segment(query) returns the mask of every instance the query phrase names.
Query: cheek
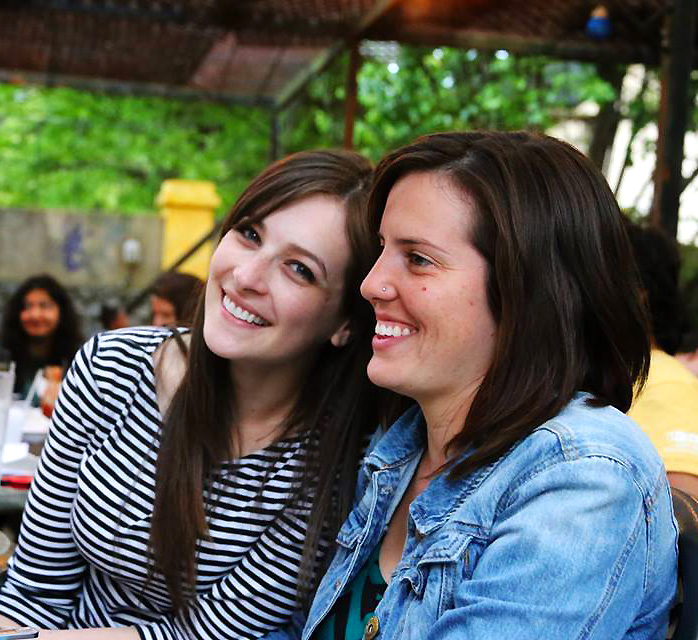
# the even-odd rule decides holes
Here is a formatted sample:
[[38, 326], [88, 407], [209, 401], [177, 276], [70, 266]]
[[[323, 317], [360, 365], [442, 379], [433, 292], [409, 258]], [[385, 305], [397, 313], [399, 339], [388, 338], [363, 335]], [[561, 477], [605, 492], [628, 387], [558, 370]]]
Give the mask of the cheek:
[[223, 260], [222, 252], [220, 250], [220, 244], [219, 248], [215, 250], [211, 258], [209, 269], [209, 283], [211, 278], [215, 278], [219, 276], [222, 270], [223, 270], [221, 264]]
[[324, 341], [326, 334], [330, 334], [334, 331], [339, 320], [341, 301], [337, 296], [326, 297], [324, 293], [314, 288], [310, 288], [294, 291], [286, 287], [274, 294], [274, 306], [277, 314], [282, 313], [286, 323], [293, 326], [291, 330], [309, 336], [316, 336]]
[[287, 321], [298, 325], [299, 327], [308, 325], [315, 326], [319, 325], [326, 316], [325, 301], [318, 296], [314, 295], [290, 295], [286, 292], [274, 296], [274, 306], [277, 312], [283, 313]]

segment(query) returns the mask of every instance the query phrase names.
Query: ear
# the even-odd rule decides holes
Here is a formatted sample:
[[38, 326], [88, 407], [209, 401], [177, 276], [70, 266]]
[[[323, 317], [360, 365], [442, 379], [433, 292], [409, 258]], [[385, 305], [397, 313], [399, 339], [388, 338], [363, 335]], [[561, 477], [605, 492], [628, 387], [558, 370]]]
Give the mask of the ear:
[[349, 341], [351, 333], [349, 325], [350, 324], [349, 320], [345, 320], [335, 332], [330, 339], [331, 344], [336, 347], [342, 347], [346, 345]]

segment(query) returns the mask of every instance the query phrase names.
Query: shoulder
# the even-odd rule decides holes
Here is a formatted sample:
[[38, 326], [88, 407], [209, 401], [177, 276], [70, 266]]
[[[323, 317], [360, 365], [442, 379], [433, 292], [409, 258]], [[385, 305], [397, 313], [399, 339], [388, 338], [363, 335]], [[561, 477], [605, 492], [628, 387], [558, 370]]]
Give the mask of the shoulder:
[[98, 352], [103, 353], [111, 350], [126, 353], [149, 355], [153, 354], [160, 345], [172, 336], [172, 330], [165, 328], [143, 326], [145, 327], [131, 327], [98, 333], [94, 338], [98, 346]]
[[[636, 487], [646, 500], [650, 500], [665, 472], [662, 462], [654, 446], [636, 423], [623, 413], [610, 406], [596, 407], [588, 405], [589, 395], [580, 393], [558, 415], [541, 425], [515, 447], [511, 454], [510, 464], [523, 470], [534, 468], [540, 470], [557, 467], [564, 471], [570, 466], [587, 469], [592, 473], [603, 473], [605, 469]], [[576, 464], [583, 461], [587, 464]]]
[[134, 327], [99, 333], [92, 337], [82, 348], [75, 359], [73, 367], [77, 375], [87, 375], [94, 378], [99, 388], [103, 391], [110, 389], [118, 389], [123, 393], [136, 387], [147, 373], [146, 378], [150, 378], [154, 367], [154, 355], [163, 344], [168, 342], [172, 335], [172, 330], [154, 327]]

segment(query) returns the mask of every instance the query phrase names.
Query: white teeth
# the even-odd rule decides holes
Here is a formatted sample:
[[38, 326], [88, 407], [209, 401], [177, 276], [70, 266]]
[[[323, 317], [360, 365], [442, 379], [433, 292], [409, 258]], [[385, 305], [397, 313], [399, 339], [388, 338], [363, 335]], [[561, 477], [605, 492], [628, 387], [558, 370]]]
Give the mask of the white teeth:
[[376, 323], [375, 332], [378, 335], [392, 337], [409, 336], [417, 331], [406, 327], [401, 327], [394, 325], [388, 325], [380, 323]]
[[223, 304], [227, 311], [231, 313], [235, 317], [239, 319], [255, 325], [264, 326], [268, 324], [264, 319], [236, 305], [229, 299], [227, 295], [224, 295], [223, 300]]

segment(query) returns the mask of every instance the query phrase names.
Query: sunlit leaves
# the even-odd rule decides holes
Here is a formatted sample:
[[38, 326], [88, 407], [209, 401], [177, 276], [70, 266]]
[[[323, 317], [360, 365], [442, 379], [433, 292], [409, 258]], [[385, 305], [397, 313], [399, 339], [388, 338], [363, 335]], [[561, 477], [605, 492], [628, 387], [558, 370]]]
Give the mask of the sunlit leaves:
[[[365, 59], [358, 77], [358, 88], [360, 112], [356, 122], [354, 139], [357, 147], [376, 160], [386, 151], [413, 140], [419, 134], [448, 129], [476, 129], [480, 128], [545, 130], [583, 101], [606, 102], [616, 98], [613, 88], [599, 78], [593, 65], [555, 61], [540, 56], [528, 57], [514, 56], [505, 51], [483, 52], [442, 47], [436, 48], [398, 47], [393, 60]], [[312, 82], [302, 107], [297, 105], [286, 118], [289, 127], [284, 137], [288, 149], [341, 144], [343, 134], [344, 88], [347, 62], [344, 58], [322, 76]]]
[[171, 177], [214, 180], [226, 207], [268, 160], [269, 115], [260, 110], [167, 99], [111, 96], [65, 89], [43, 89], [0, 85], [0, 206], [56, 208], [79, 211], [110, 211], [128, 213], [154, 211], [154, 199], [163, 180]]

